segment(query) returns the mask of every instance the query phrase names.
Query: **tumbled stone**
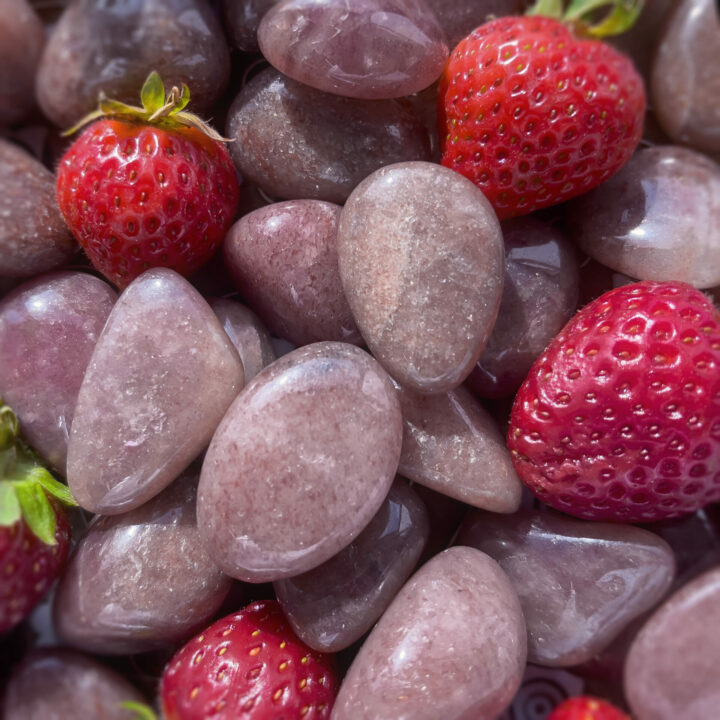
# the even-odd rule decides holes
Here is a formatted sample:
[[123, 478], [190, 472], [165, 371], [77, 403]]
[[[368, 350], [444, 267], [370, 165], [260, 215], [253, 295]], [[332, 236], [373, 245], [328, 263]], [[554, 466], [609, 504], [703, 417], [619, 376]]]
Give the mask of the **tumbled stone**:
[[130, 284], [117, 301], [96, 346], [80, 389], [68, 447], [67, 480], [79, 505], [92, 512], [111, 515], [131, 511], [157, 494], [182, 472], [207, 444], [223, 415], [243, 385], [243, 370], [240, 358], [210, 307], [189, 282], [170, 269], [150, 269]]
[[522, 484], [515, 471], [503, 437], [493, 419], [467, 389], [460, 387], [446, 394], [425, 395], [397, 387], [403, 415], [404, 434], [399, 473], [405, 477], [470, 505], [501, 513], [511, 513], [519, 508], [522, 490]]
[[430, 156], [429, 138], [424, 125], [408, 106], [396, 100], [369, 102], [331, 95], [298, 83], [270, 68], [260, 73], [246, 84], [229, 110], [226, 135], [234, 140], [228, 147], [240, 172], [272, 197], [289, 199], [308, 198], [343, 203], [356, 185], [372, 172], [386, 165], [407, 160], [428, 160]]
[[69, 260], [77, 250], [77, 244], [65, 225], [56, 202], [54, 175], [28, 153], [16, 145], [0, 138], [0, 242], [0, 276], [17, 277], [28, 277], [57, 268]]
[[617, 271], [641, 280], [673, 280], [687, 282], [699, 288], [708, 288], [720, 283], [720, 167], [707, 157], [688, 149], [672, 146], [644, 148], [638, 151], [622, 169], [599, 187], [573, 202], [569, 218], [569, 225], [579, 246], [597, 261]]
[[376, 720], [387, 718], [395, 720], [493, 720], [509, 705], [522, 679], [526, 655], [526, 630], [517, 596], [510, 582], [495, 561], [473, 548], [456, 547], [445, 551], [428, 562], [407, 582], [365, 641], [343, 681], [331, 715], [332, 720]]
[[362, 335], [374, 356], [401, 385], [428, 393], [443, 393], [459, 385], [470, 373], [486, 343], [497, 315], [503, 285], [504, 257], [502, 234], [494, 212], [481, 191], [466, 178], [444, 167], [430, 163], [412, 162], [388, 166], [367, 177], [352, 193], [341, 214], [338, 235], [339, 270], [348, 301]]
[[717, 678], [720, 665], [720, 633], [716, 630], [720, 624], [720, 565], [700, 576], [686, 585], [661, 606], [644, 626], [633, 643], [625, 664], [625, 693], [636, 720], [707, 720], [716, 717], [720, 700], [720, 683]]
[[268, 10], [277, 4], [279, 0], [223, 0], [222, 5], [226, 28], [234, 46], [242, 52], [255, 53], [259, 51], [257, 33], [260, 22]]
[[426, 88], [440, 76], [448, 53], [448, 48], [442, 31], [433, 14], [422, 0], [354, 0], [351, 4], [344, 0], [286, 0], [269, 10], [259, 25], [258, 38], [260, 49], [270, 63], [284, 74], [311, 87], [349, 97], [375, 100], [402, 97]]
[[413, 489], [423, 502], [428, 512], [430, 529], [429, 536], [420, 560], [421, 564], [448, 548], [469, 508], [466, 504], [418, 483], [412, 483]]
[[272, 204], [245, 215], [232, 226], [225, 240], [223, 249], [226, 266], [237, 288], [273, 333], [299, 346], [323, 340], [334, 340], [359, 344], [362, 340], [345, 297], [339, 274], [337, 252], [337, 227], [341, 208], [335, 204], [314, 200], [298, 200]]
[[61, 473], [65, 473], [68, 439], [78, 393], [93, 350], [117, 296], [109, 285], [96, 277], [81, 272], [63, 272], [47, 275], [28, 281], [0, 302], [0, 395], [13, 409], [19, 420], [23, 437], [42, 457]]
[[301, 575], [274, 583], [275, 592], [291, 625], [300, 638], [311, 647], [322, 652], [337, 652], [349, 646], [369, 630], [413, 571], [423, 550], [429, 531], [427, 510], [415, 492], [403, 480], [397, 480], [391, 488], [380, 509], [359, 536], [339, 553], [320, 566]]
[[619, 287], [637, 282], [638, 280], [622, 273], [619, 273], [604, 265], [586, 257], [579, 266], [579, 300], [578, 307], [582, 307], [606, 292]]
[[198, 494], [198, 525], [212, 557], [228, 575], [250, 582], [271, 581], [298, 575], [325, 562], [352, 541], [372, 519], [389, 490], [397, 468], [402, 438], [402, 421], [396, 393], [386, 373], [370, 355], [350, 344], [327, 342], [305, 346], [286, 355], [258, 374], [236, 399], [217, 429], [204, 460]]
[[663, 540], [646, 530], [626, 525], [580, 521], [555, 514], [524, 511], [508, 517], [474, 511], [466, 518], [456, 540], [457, 544], [475, 547], [493, 557], [508, 575], [519, 595], [528, 630], [528, 660], [536, 664], [565, 667], [580, 664], [605, 648], [633, 619], [658, 603], [669, 587], [674, 575], [674, 557], [671, 549]]

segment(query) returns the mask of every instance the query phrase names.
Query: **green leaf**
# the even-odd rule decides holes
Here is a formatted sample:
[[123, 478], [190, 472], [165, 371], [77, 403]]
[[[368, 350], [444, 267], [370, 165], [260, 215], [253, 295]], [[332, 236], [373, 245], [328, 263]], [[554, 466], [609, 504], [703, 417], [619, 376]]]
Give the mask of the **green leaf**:
[[526, 15], [540, 15], [558, 19], [562, 17], [563, 9], [563, 0], [536, 0], [535, 4], [527, 11]]
[[73, 506], [78, 506], [68, 486], [56, 480], [46, 468], [38, 466], [31, 469], [27, 474], [27, 479], [39, 483], [50, 495], [66, 505]]
[[17, 418], [11, 408], [3, 403], [0, 398], [0, 451], [11, 447], [14, 443], [19, 431], [19, 426]]
[[19, 503], [16, 496], [14, 484], [7, 481], [0, 481], [0, 526], [8, 527], [14, 525], [21, 517], [21, 512]]
[[131, 720], [157, 720], [157, 717], [153, 710], [148, 706], [144, 704], [131, 701], [125, 701], [119, 704], [122, 708], [135, 713], [135, 715]]
[[56, 545], [55, 533], [56, 527], [56, 519], [54, 510], [42, 486], [36, 482], [15, 482], [15, 493], [21, 509], [22, 515], [32, 532], [43, 542], [47, 545]]
[[141, 90], [141, 102], [146, 112], [151, 115], [161, 108], [162, 108], [165, 102], [165, 89], [161, 77], [157, 71], [152, 71], [146, 80]]

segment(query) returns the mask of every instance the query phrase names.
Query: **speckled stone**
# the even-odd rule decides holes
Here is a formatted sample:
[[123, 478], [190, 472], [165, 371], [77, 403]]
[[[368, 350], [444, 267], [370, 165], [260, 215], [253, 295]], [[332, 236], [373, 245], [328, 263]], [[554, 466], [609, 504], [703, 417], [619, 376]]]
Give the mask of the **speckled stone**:
[[300, 638], [311, 647], [321, 652], [337, 652], [351, 645], [372, 627], [414, 569], [422, 552], [429, 533], [428, 513], [420, 499], [404, 480], [396, 480], [380, 509], [359, 536], [346, 548], [322, 565], [304, 574], [274, 583], [275, 592], [291, 625]]
[[330, 95], [301, 84], [269, 68], [250, 80], [233, 102], [228, 115], [226, 135], [234, 140], [228, 147], [240, 172], [272, 197], [289, 199], [310, 198], [343, 203], [357, 184], [372, 172], [386, 165], [407, 160], [426, 160], [430, 158], [430, 143], [425, 127], [409, 106], [395, 100], [369, 102]]
[[81, 272], [61, 272], [47, 275], [28, 281], [0, 302], [0, 395], [16, 412], [24, 439], [59, 472], [65, 473], [68, 439], [78, 393], [93, 350], [117, 296], [109, 285], [96, 277]]
[[599, 187], [578, 199], [572, 205], [568, 222], [574, 237], [582, 250], [599, 262], [617, 271], [642, 280], [674, 280], [687, 282], [699, 288], [707, 288], [720, 284], [720, 166], [707, 157], [688, 149], [672, 146], [646, 148], [638, 151], [622, 169]]
[[258, 38], [261, 51], [273, 66], [289, 77], [324, 91], [350, 97], [375, 100], [401, 97], [426, 88], [440, 76], [449, 51], [444, 36], [433, 14], [422, 0], [336, 0], [286, 0], [271, 9], [260, 23]]
[[443, 166], [412, 161], [385, 167], [365, 179], [352, 193], [341, 214], [338, 235], [339, 268], [343, 286], [358, 327], [374, 356], [400, 384], [427, 393], [443, 393], [459, 385], [473, 369], [488, 339], [498, 311], [503, 286], [504, 260], [502, 234], [494, 212], [481, 191], [467, 179]]
[[508, 575], [519, 595], [528, 630], [528, 661], [542, 665], [565, 667], [583, 663], [608, 646], [632, 620], [658, 603], [669, 588], [674, 575], [674, 556], [668, 544], [653, 533], [627, 525], [578, 521], [556, 514], [525, 511], [506, 517], [474, 511], [467, 516], [456, 539], [457, 544], [475, 547], [493, 557]]
[[170, 269], [153, 269], [138, 277], [120, 296], [98, 341], [80, 389], [68, 447], [67, 480], [79, 505], [92, 512], [111, 515], [130, 511], [146, 502], [174, 480], [206, 446], [227, 408], [244, 384], [241, 359], [208, 304], [186, 280]]
[[318, 200], [295, 200], [268, 205], [244, 216], [232, 226], [224, 242], [223, 251], [226, 266], [237, 288], [273, 333], [299, 346], [319, 341], [332, 340], [360, 344], [362, 340], [345, 297], [339, 274], [337, 252], [337, 231], [340, 206]]
[[198, 526], [213, 558], [230, 576], [252, 582], [273, 581], [297, 575], [320, 565], [350, 543], [372, 519], [382, 503], [395, 477], [402, 440], [402, 421], [396, 393], [386, 373], [369, 354], [350, 344], [327, 342], [306, 346], [284, 356], [260, 373], [235, 400], [214, 435], [203, 464], [198, 494]]
[[36, 650], [30, 654], [15, 668], [8, 684], [3, 709], [3, 720], [68, 720], [72, 718], [84, 718], [96, 720], [133, 720], [136, 714], [121, 707], [121, 703], [128, 701], [146, 703], [145, 699], [133, 686], [117, 673], [91, 658], [70, 650], [53, 648]]
[[401, 590], [366, 640], [343, 681], [330, 720], [493, 720], [509, 705], [522, 679], [526, 655], [526, 630], [518, 598], [510, 582], [495, 561], [476, 549], [456, 547], [439, 554], [422, 567]]
[[460, 387], [446, 394], [425, 395], [397, 387], [403, 414], [404, 433], [399, 471], [402, 476], [468, 504], [495, 512], [511, 513], [519, 508], [522, 491], [522, 484], [515, 471], [503, 437], [493, 419], [467, 389]]
[[222, 0], [222, 7], [225, 21], [225, 25], [234, 46], [242, 52], [255, 53], [259, 51], [257, 36], [258, 27], [266, 12], [280, 1], [278, 0]]
[[57, 206], [54, 175], [22, 148], [0, 138], [0, 248], [0, 276], [15, 277], [28, 277], [57, 268], [66, 262], [76, 253], [78, 246], [65, 224]]
[[720, 683], [718, 679], [720, 664], [720, 567], [717, 566], [686, 585], [661, 606], [644, 626], [633, 643], [625, 664], [625, 693], [634, 716], [638, 720], [708, 720], [716, 717], [720, 703]]

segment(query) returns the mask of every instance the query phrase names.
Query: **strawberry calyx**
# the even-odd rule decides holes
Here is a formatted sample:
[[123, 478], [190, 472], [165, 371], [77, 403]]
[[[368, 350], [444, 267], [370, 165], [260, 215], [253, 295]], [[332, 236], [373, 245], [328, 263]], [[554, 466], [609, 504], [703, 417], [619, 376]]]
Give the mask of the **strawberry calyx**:
[[[563, 0], [536, 0], [535, 4], [527, 11], [527, 15], [541, 15], [557, 19], [572, 27], [576, 35], [584, 37], [601, 38], [621, 34], [627, 31], [634, 25], [644, 6], [644, 0], [572, 0], [565, 10]], [[601, 10], [605, 11], [598, 15]]]
[[32, 532], [45, 544], [52, 546], [58, 544], [55, 537], [56, 525], [56, 515], [52, 505], [51, 498], [67, 506], [77, 506], [68, 487], [54, 478], [48, 470], [41, 465], [36, 455], [26, 444], [20, 436], [18, 420], [13, 411], [0, 398], [0, 527], [10, 527], [23, 519]]
[[131, 720], [157, 720], [157, 716], [151, 707], [147, 705], [133, 701], [126, 701], [119, 704], [122, 708], [134, 714]]

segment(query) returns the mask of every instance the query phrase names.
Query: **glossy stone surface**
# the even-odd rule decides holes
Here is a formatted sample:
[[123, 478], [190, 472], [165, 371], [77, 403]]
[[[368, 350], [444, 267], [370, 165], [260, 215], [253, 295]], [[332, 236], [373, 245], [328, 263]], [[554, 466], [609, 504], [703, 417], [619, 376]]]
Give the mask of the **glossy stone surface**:
[[428, 515], [423, 503], [404, 480], [396, 480], [379, 510], [367, 526], [353, 542], [324, 564], [304, 574], [274, 583], [274, 589], [286, 615], [296, 633], [309, 646], [321, 652], [336, 652], [349, 646], [372, 627], [414, 569], [422, 552], [429, 533]]
[[78, 393], [93, 350], [117, 296], [114, 290], [105, 282], [93, 276], [78, 272], [64, 272], [47, 275], [28, 281], [0, 302], [0, 395], [14, 410], [20, 422], [21, 432], [28, 443], [59, 472], [65, 473], [68, 439]]
[[259, 47], [269, 62], [284, 74], [307, 85], [327, 92], [350, 97], [375, 100], [401, 97], [421, 90], [432, 84], [441, 74], [448, 52], [444, 35], [433, 14], [421, 0], [335, 0], [286, 0], [271, 9], [262, 20], [258, 33]]
[[338, 235], [338, 255], [342, 283], [357, 325], [374, 356], [400, 384], [427, 393], [443, 393], [459, 385], [469, 374], [486, 344], [496, 318], [502, 292], [504, 261], [502, 234], [494, 212], [482, 192], [463, 176], [436, 164], [413, 162], [388, 166], [367, 177], [352, 193], [341, 214]]
[[226, 135], [234, 140], [229, 149], [239, 170], [272, 197], [292, 199], [311, 198], [342, 204], [357, 184], [372, 172], [388, 164], [408, 160], [427, 160], [430, 156], [429, 138], [422, 123], [409, 107], [395, 100], [368, 102], [331, 95], [298, 83], [270, 68], [258, 74], [240, 92], [229, 111]]
[[362, 340], [345, 297], [339, 273], [337, 251], [337, 227], [341, 208], [335, 204], [314, 200], [297, 200], [268, 205], [244, 216], [232, 226], [224, 242], [223, 250], [226, 266], [237, 288], [273, 333], [297, 345], [303, 345], [318, 341], [331, 340], [360, 344]]
[[235, 47], [243, 52], [254, 53], [259, 51], [257, 33], [260, 22], [268, 10], [277, 4], [279, 0], [222, 0], [222, 5], [226, 28]]
[[353, 345], [327, 342], [306, 346], [284, 356], [260, 373], [235, 400], [215, 433], [204, 460], [198, 494], [198, 525], [212, 557], [228, 575], [251, 582], [273, 581], [297, 575], [318, 566], [349, 544], [372, 519], [386, 496], [396, 472], [402, 440], [402, 420], [396, 394], [388, 376], [371, 356]]
[[68, 447], [67, 480], [79, 505], [92, 512], [110, 515], [127, 512], [145, 503], [175, 479], [205, 447], [228, 407], [244, 384], [241, 360], [208, 304], [186, 280], [170, 269], [153, 269], [138, 277], [120, 296], [98, 341], [80, 389]]
[[37, 99], [45, 115], [61, 128], [70, 127], [86, 114], [97, 107], [98, 93], [103, 90], [107, 96], [134, 105], [139, 104], [139, 90], [152, 69], [159, 72], [167, 88], [186, 83], [191, 91], [192, 112], [204, 112], [221, 96], [229, 77], [230, 61], [224, 33], [214, 13], [205, 1], [195, 0], [72, 0], [52, 30], [39, 64], [36, 85]]
[[631, 647], [625, 666], [625, 693], [635, 718], [639, 720], [707, 720], [716, 716], [720, 700], [720, 684], [717, 679], [720, 665], [720, 635], [717, 631], [720, 621], [720, 565], [686, 585], [661, 606], [644, 626]]
[[698, 150], [713, 153], [720, 153], [720, 67], [717, 62], [720, 52], [720, 14], [715, 0], [681, 0], [670, 17], [665, 31], [658, 39], [658, 48], [652, 70], [650, 89], [654, 112], [663, 128], [676, 142], [689, 145]]
[[69, 260], [77, 250], [78, 246], [65, 224], [58, 208], [55, 195], [55, 176], [28, 153], [17, 145], [0, 138], [0, 252], [0, 276], [15, 277], [28, 277], [57, 268]]
[[497, 320], [484, 351], [468, 379], [469, 386], [482, 397], [499, 398], [513, 395], [524, 381], [532, 364], [576, 311], [579, 291], [579, 274], [576, 254], [572, 245], [559, 230], [533, 218], [520, 218], [502, 223], [505, 249], [505, 275], [503, 293]]
[[597, 261], [617, 271], [642, 280], [675, 280], [687, 282], [699, 288], [707, 288], [720, 284], [720, 166], [705, 156], [688, 149], [672, 146], [641, 148], [621, 170], [599, 187], [573, 202], [569, 218], [569, 226], [580, 248]]
[[492, 559], [475, 549], [454, 547], [431, 559], [403, 587], [361, 648], [342, 684], [331, 715], [332, 720], [377, 720], [388, 718], [395, 720], [494, 720], [510, 703], [522, 677], [526, 654], [526, 631], [518, 598], [507, 577]]
[[608, 291], [619, 287], [637, 282], [638, 280], [622, 273], [617, 272], [606, 266], [593, 260], [589, 257], [585, 257], [580, 265], [579, 287], [580, 291], [578, 307], [581, 307]]
[[518, 509], [523, 485], [515, 472], [505, 441], [493, 419], [467, 389], [460, 387], [446, 394], [426, 395], [398, 387], [404, 426], [403, 443], [399, 472], [402, 476], [468, 504], [495, 512], [511, 513]]
[[582, 663], [606, 647], [633, 619], [658, 603], [669, 587], [674, 575], [674, 560], [672, 550], [662, 539], [647, 531], [627, 525], [578, 521], [556, 514], [523, 511], [508, 517], [473, 511], [465, 520], [455, 543], [475, 547], [493, 557], [508, 575], [519, 595], [528, 629], [528, 661], [542, 665], [566, 667]]

